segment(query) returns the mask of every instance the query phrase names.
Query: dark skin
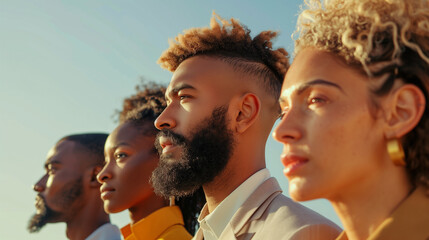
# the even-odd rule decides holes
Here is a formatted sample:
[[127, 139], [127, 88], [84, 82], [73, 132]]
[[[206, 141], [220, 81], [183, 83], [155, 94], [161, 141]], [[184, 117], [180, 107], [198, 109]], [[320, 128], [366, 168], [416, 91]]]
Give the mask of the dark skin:
[[[213, 57], [201, 56], [196, 56], [183, 61], [174, 73], [166, 92], [167, 107], [154, 123], [158, 129], [168, 129], [189, 138], [193, 129], [217, 107], [225, 105], [229, 106], [227, 114], [229, 129], [233, 131], [236, 142], [234, 151], [225, 169], [211, 182], [203, 185], [207, 201], [209, 212], [213, 211], [229, 194], [254, 173], [261, 169], [265, 168], [265, 143], [277, 116], [277, 101], [260, 87], [256, 80], [245, 80], [251, 76], [237, 72], [227, 64]], [[161, 145], [163, 149], [163, 154], [170, 154], [174, 156], [180, 156], [182, 149], [165, 139], [161, 139]]]
[[[101, 192], [101, 197], [104, 201], [104, 208], [106, 212], [115, 213], [128, 209], [130, 215], [131, 223], [135, 223], [157, 210], [168, 205], [166, 200], [156, 195], [149, 181], [152, 172], [158, 164], [158, 156], [154, 151], [154, 147], [155, 135], [148, 135], [142, 134], [142, 129], [129, 122], [127, 122], [118, 126], [109, 136], [106, 141], [105, 148], [105, 157], [106, 163], [104, 167], [97, 176], [99, 182], [102, 183]], [[152, 122], [146, 123], [143, 128], [152, 128]]]
[[[76, 240], [83, 240], [99, 227], [104, 224], [110, 222], [109, 216], [103, 211], [103, 203], [99, 196], [99, 184], [96, 179], [96, 175], [101, 168], [100, 166], [95, 166], [90, 153], [82, 146], [78, 143], [69, 140], [65, 140], [60, 142], [49, 151], [45, 165], [46, 172], [34, 186], [34, 190], [40, 194], [45, 200], [48, 207], [59, 213], [58, 217], [48, 222], [65, 222], [67, 226], [66, 230], [66, 234], [69, 239]], [[67, 198], [61, 194], [61, 190], [79, 180], [81, 178], [81, 192], [79, 196], [74, 199], [71, 197]]]

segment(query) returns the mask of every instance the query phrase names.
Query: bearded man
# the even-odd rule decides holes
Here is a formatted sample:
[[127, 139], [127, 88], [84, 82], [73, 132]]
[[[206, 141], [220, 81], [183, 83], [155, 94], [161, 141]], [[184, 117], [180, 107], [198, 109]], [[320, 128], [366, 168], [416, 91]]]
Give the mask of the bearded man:
[[87, 240], [108, 239], [117, 240], [121, 239], [119, 229], [110, 223], [109, 215], [104, 212], [103, 206], [103, 202], [100, 197], [100, 185], [95, 177], [102, 168], [104, 164], [104, 145], [108, 134], [89, 133], [87, 134], [79, 134], [67, 136], [58, 141], [54, 147], [49, 151], [45, 165], [45, 173], [33, 187], [37, 193], [36, 200], [36, 212], [29, 221], [28, 230], [32, 233], [37, 232], [41, 229], [48, 223], [52, 223], [65, 222], [67, 226], [66, 230], [66, 234], [69, 239], [76, 240]]
[[273, 50], [271, 39], [277, 36], [275, 32], [265, 31], [252, 38], [248, 29], [235, 20], [227, 21], [214, 15], [210, 27], [190, 29], [177, 37], [159, 59], [160, 65], [174, 73], [166, 92], [167, 107], [154, 123], [160, 131], [156, 143], [161, 156], [159, 165], [153, 173], [151, 180], [156, 191], [161, 195], [179, 197], [188, 195], [202, 187], [207, 201], [199, 217], [200, 228], [194, 238], [200, 240], [227, 239], [334, 239], [339, 233], [339, 228], [329, 220], [282, 195], [280, 186], [275, 178], [271, 177], [265, 163], [265, 145], [273, 125], [279, 115], [278, 100], [283, 79], [289, 66], [287, 51], [281, 48]]

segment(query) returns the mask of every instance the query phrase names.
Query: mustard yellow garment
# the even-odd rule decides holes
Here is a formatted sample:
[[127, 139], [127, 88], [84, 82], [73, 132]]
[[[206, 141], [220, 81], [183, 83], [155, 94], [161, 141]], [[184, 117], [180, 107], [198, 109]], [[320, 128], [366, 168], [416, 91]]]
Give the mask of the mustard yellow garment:
[[[415, 190], [409, 197], [402, 202], [389, 218], [384, 221], [376, 230], [376, 231], [367, 238], [370, 240], [379, 240], [383, 239], [390, 240], [424, 240], [429, 239], [429, 197], [427, 196], [424, 188], [420, 187]], [[336, 240], [348, 240], [347, 236], [344, 231]]]
[[134, 224], [129, 224], [122, 228], [121, 232], [125, 240], [184, 240], [188, 240], [192, 238], [192, 237], [187, 231], [184, 227], [183, 217], [179, 207], [177, 206], [173, 206], [171, 207], [165, 207], [158, 210], [150, 214], [150, 215]]

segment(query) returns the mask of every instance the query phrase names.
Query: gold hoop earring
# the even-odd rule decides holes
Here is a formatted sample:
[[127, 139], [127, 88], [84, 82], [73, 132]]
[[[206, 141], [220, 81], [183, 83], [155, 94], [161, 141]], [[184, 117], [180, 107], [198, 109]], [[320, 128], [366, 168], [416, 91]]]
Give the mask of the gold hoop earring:
[[406, 164], [404, 160], [405, 155], [404, 152], [401, 142], [400, 143], [399, 139], [394, 138], [396, 139], [390, 139], [387, 143], [387, 150], [390, 157], [393, 163], [398, 166], [405, 166]]
[[169, 206], [175, 206], [175, 197], [174, 196], [170, 196], [169, 199]]

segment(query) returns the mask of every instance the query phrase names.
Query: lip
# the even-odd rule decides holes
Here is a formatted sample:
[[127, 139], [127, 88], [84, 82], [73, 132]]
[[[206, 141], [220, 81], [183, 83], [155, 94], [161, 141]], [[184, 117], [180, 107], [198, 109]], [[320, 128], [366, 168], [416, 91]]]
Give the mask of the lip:
[[168, 138], [164, 137], [160, 137], [159, 139], [159, 143], [162, 149], [162, 154], [163, 154], [173, 151], [176, 147], [177, 146], [173, 145], [172, 140], [171, 142]]
[[103, 184], [100, 188], [100, 195], [101, 199], [106, 200], [112, 197], [112, 196], [115, 191], [115, 189], [111, 187], [104, 185]]
[[287, 177], [294, 175], [299, 171], [299, 169], [309, 161], [308, 158], [294, 154], [289, 153], [287, 154], [282, 154], [281, 159], [282, 164], [285, 166], [285, 167], [283, 171], [284, 175]]

